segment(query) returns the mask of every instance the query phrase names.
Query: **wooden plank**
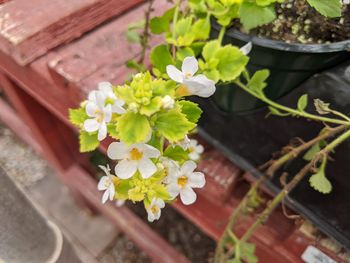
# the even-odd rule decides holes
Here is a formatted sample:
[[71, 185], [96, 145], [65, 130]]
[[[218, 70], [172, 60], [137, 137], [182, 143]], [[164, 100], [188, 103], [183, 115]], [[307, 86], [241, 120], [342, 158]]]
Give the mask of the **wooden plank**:
[[[121, 16], [117, 19], [99, 28], [76, 41], [56, 50], [49, 62], [50, 71], [57, 84], [63, 86], [68, 86], [72, 94], [76, 93], [78, 98], [80, 93], [86, 94], [92, 87], [96, 87], [96, 81], [90, 81], [99, 79], [97, 82], [107, 79], [113, 81], [121, 79], [120, 75], [124, 73], [123, 65], [127, 60], [135, 57], [139, 54], [141, 50], [139, 45], [131, 44], [126, 40], [125, 33], [130, 23], [137, 22], [143, 19], [148, 4], [144, 4]], [[154, 6], [154, 10], [151, 15], [160, 14], [171, 5], [163, 0], [156, 0]], [[160, 37], [155, 37], [150, 40], [152, 46], [160, 41]], [[85, 84], [89, 84], [87, 88]]]
[[50, 49], [80, 36], [87, 31], [95, 27], [105, 21], [144, 1], [145, 0], [71, 0], [68, 5], [66, 0], [57, 0], [53, 1], [41, 0], [14, 0], [0, 5], [0, 49], [4, 52], [10, 55], [21, 65], [25, 65], [32, 61], [39, 56], [46, 53]]

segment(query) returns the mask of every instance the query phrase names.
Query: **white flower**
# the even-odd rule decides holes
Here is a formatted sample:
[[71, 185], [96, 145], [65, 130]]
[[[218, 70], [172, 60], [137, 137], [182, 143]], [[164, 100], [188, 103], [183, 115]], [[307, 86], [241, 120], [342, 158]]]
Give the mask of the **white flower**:
[[253, 45], [252, 47], [252, 42], [248, 42], [247, 44], [240, 48], [241, 52], [245, 55], [247, 55], [251, 52]]
[[101, 191], [105, 191], [102, 197], [102, 203], [105, 203], [108, 199], [112, 201], [114, 199], [115, 193], [115, 187], [113, 181], [113, 176], [110, 172], [110, 169], [108, 165], [106, 167], [104, 166], [99, 166], [105, 173], [106, 175], [102, 177], [101, 178], [98, 184], [97, 188]]
[[148, 219], [149, 222], [154, 222], [152, 221], [157, 220], [160, 218], [161, 214], [161, 209], [165, 207], [165, 204], [163, 200], [158, 198], [153, 198], [150, 205], [147, 207]]
[[173, 108], [175, 103], [174, 99], [168, 95], [167, 95], [163, 97], [161, 101], [162, 102], [162, 106], [163, 108], [168, 110]]
[[166, 69], [167, 73], [170, 78], [176, 82], [183, 84], [186, 91], [187, 95], [196, 95], [202, 97], [209, 97], [216, 91], [215, 82], [209, 79], [205, 75], [201, 74], [196, 76], [193, 75], [198, 71], [198, 62], [195, 57], [186, 57], [183, 62], [181, 71], [172, 65], [168, 65]]
[[112, 112], [112, 106], [109, 104], [105, 106], [105, 98], [104, 94], [100, 91], [95, 91], [89, 100], [86, 106], [86, 112], [89, 117], [92, 117], [92, 119], [87, 119], [84, 123], [84, 127], [85, 131], [90, 132], [94, 132], [98, 131], [98, 140], [101, 141], [106, 138], [107, 134], [107, 127], [106, 123], [111, 122]]
[[345, 5], [346, 3], [346, 5], [350, 4], [350, 0], [344, 0], [341, 2]]
[[121, 199], [117, 199], [115, 202], [116, 207], [120, 207], [124, 206], [125, 202], [125, 200]]
[[104, 95], [105, 99], [104, 103], [108, 105], [108, 103], [112, 105], [112, 112], [114, 113], [121, 114], [125, 113], [125, 109], [122, 106], [124, 105], [124, 101], [117, 98], [117, 97], [113, 91], [112, 84], [108, 82], [100, 82], [98, 85], [98, 89], [97, 91], [95, 90], [90, 92], [88, 97], [89, 101], [91, 101], [96, 103], [95, 99], [96, 95], [94, 94], [99, 91]]
[[178, 142], [177, 145], [178, 145], [184, 149], [185, 150], [187, 150], [189, 148], [191, 141], [187, 135], [186, 135], [183, 140]]
[[182, 202], [186, 205], [193, 204], [196, 200], [197, 196], [195, 192], [194, 192], [192, 188], [202, 188], [205, 184], [205, 178], [203, 173], [199, 172], [193, 172], [196, 168], [196, 163], [192, 161], [186, 161], [180, 169], [173, 170], [172, 174], [169, 174], [167, 189], [168, 193], [174, 198], [179, 195]]
[[120, 160], [115, 168], [115, 172], [118, 177], [122, 179], [127, 179], [133, 176], [137, 170], [141, 173], [142, 178], [146, 179], [152, 176], [157, 170], [157, 168], [150, 158], [159, 158], [160, 154], [159, 150], [151, 146], [144, 143], [140, 143], [129, 146], [122, 142], [114, 142], [109, 145], [107, 152], [108, 157], [114, 160]]
[[194, 139], [191, 139], [188, 148], [189, 154], [189, 158], [194, 161], [195, 161], [199, 160], [201, 155], [204, 151], [204, 147], [200, 144], [198, 144], [198, 141]]

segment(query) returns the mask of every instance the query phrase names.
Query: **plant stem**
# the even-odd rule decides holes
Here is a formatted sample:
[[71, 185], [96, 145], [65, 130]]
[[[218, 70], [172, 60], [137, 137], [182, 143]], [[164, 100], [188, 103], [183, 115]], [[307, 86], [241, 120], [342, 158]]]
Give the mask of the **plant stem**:
[[[175, 8], [174, 15], [172, 23], [173, 25], [172, 34], [172, 38], [175, 40], [177, 36], [176, 37], [175, 26], [177, 22], [180, 9], [181, 1], [183, 0], [177, 0], [176, 5], [175, 3]], [[176, 52], [176, 48], [174, 44], [172, 47], [172, 54], [175, 59]]]
[[143, 32], [143, 36], [142, 40], [141, 45], [142, 46], [141, 55], [138, 61], [139, 63], [143, 63], [145, 58], [147, 47], [148, 49], [148, 44], [150, 33], [149, 34], [150, 22], [150, 15], [152, 11], [152, 7], [154, 2], [154, 0], [149, 0], [149, 4], [147, 9], [145, 13], [145, 24]]
[[220, 44], [221, 44], [226, 31], [226, 27], [224, 26], [222, 26], [219, 33], [218, 40]]
[[228, 223], [220, 240], [217, 246], [215, 253], [215, 263], [221, 262], [222, 257], [225, 244], [225, 237], [231, 232], [234, 225], [237, 221], [242, 211], [246, 206], [248, 202], [250, 197], [260, 186], [266, 179], [272, 177], [275, 172], [285, 163], [290, 160], [295, 158], [302, 152], [306, 150], [318, 142], [333, 136], [347, 128], [347, 126], [343, 125], [338, 127], [328, 129], [313, 139], [295, 148], [275, 161], [273, 163], [263, 176], [261, 176], [258, 180], [254, 182], [247, 194], [244, 197], [240, 203], [233, 212], [230, 217]]
[[258, 217], [256, 221], [253, 224], [246, 232], [241, 239], [242, 242], [246, 242], [252, 235], [257, 229], [259, 227], [263, 224], [272, 212], [276, 207], [303, 178], [313, 166], [317, 162], [334, 149], [340, 144], [346, 140], [350, 137], [350, 130], [348, 130], [334, 140], [319, 152], [319, 154], [315, 156], [315, 158], [302, 168], [296, 176], [287, 184], [271, 202], [265, 209]]
[[238, 80], [237, 80], [233, 82], [248, 93], [266, 103], [275, 108], [289, 113], [293, 115], [298, 116], [317, 121], [329, 123], [345, 125], [350, 126], [350, 122], [338, 119], [334, 119], [325, 117], [323, 117], [294, 109], [281, 105], [271, 100], [264, 95], [262, 94], [258, 94], [252, 90], [249, 89], [246, 85], [242, 83]]
[[306, 150], [315, 144], [336, 134], [342, 131], [348, 127], [344, 125], [334, 128], [330, 128], [323, 132], [313, 139], [295, 148], [272, 163], [272, 165], [268, 168], [266, 172], [267, 176], [272, 177], [275, 172], [285, 163], [291, 159], [297, 156], [302, 152]]

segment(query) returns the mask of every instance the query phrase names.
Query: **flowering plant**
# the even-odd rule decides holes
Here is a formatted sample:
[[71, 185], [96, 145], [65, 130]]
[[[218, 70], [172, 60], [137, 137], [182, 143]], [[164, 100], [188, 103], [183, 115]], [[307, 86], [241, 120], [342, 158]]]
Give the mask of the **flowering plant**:
[[[123, 85], [113, 85], [107, 82], [100, 83], [96, 90], [90, 92], [86, 101], [82, 102], [79, 108], [70, 110], [70, 121], [78, 127], [80, 132], [80, 148], [82, 152], [94, 151], [108, 135], [115, 140], [108, 147], [107, 154], [110, 159], [118, 161], [112, 170], [107, 166], [100, 166], [105, 174], [98, 184], [98, 189], [104, 191], [102, 202], [109, 200], [130, 200], [134, 202], [142, 202], [148, 214], [148, 220], [152, 222], [160, 218], [162, 208], [168, 203], [179, 197], [186, 206], [192, 204], [197, 200], [194, 189], [205, 187], [205, 177], [203, 173], [196, 171], [198, 161], [204, 149], [197, 141], [188, 137], [195, 129], [202, 112], [197, 104], [187, 99], [188, 96], [210, 97], [215, 92], [217, 83], [234, 83], [240, 88], [268, 104], [272, 114], [282, 116], [296, 116], [336, 125], [336, 128], [326, 127], [317, 138], [295, 149], [282, 158], [273, 162], [267, 173], [270, 176], [288, 160], [292, 159], [302, 152], [309, 149], [306, 158], [309, 162], [302, 174], [284, 188], [274, 201], [243, 238], [239, 240], [232, 232], [232, 226], [238, 217], [234, 213], [218, 247], [216, 262], [222, 262], [223, 258], [234, 257], [237, 263], [242, 259], [254, 262], [254, 250], [247, 240], [273, 209], [288, 193], [300, 178], [313, 167], [317, 171], [310, 179], [311, 186], [320, 192], [327, 193], [332, 189], [325, 175], [327, 156], [333, 148], [350, 136], [350, 131], [346, 132], [333, 142], [327, 145], [326, 139], [350, 128], [350, 119], [339, 112], [330, 109], [329, 105], [319, 100], [314, 102], [320, 115], [313, 115], [305, 111], [308, 100], [307, 94], [300, 98], [297, 109], [288, 108], [271, 101], [265, 96], [264, 91], [269, 74], [268, 70], [257, 71], [251, 77], [246, 68], [249, 59], [248, 55], [252, 47], [251, 42], [240, 48], [229, 44], [223, 45], [222, 40], [227, 26], [240, 14], [243, 24], [245, 19], [242, 10], [247, 6], [268, 10], [277, 0], [190, 0], [187, 6], [182, 9], [180, 0], [161, 16], [150, 19], [153, 1], [150, 1], [145, 23], [140, 23], [144, 29], [140, 36], [136, 30], [140, 26], [133, 26], [128, 33], [128, 38], [136, 41], [142, 45], [141, 59], [137, 61], [128, 61], [128, 66], [140, 71]], [[144, 62], [150, 31], [155, 34], [163, 34], [165, 42], [153, 48], [150, 55], [151, 69], [147, 71]], [[210, 20], [213, 15], [223, 27], [217, 39], [209, 40], [211, 27]], [[243, 201], [242, 207], [249, 202], [250, 197], [257, 195], [257, 189], [264, 177], [256, 183]], [[222, 255], [228, 241], [236, 248], [227, 255]], [[316, 7], [327, 1], [308, 1]], [[324, 114], [335, 114], [342, 119], [323, 117]], [[329, 0], [337, 9], [340, 0]], [[253, 12], [249, 11], [250, 17], [254, 16]], [[237, 213], [245, 209], [236, 209]]]

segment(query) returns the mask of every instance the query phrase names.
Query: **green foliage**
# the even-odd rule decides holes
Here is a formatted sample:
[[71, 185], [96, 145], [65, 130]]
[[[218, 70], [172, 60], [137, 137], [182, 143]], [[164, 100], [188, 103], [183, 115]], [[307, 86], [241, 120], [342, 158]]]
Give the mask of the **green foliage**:
[[306, 108], [308, 104], [308, 96], [309, 95], [305, 94], [301, 96], [298, 101], [297, 106], [298, 110], [300, 111], [304, 111]]
[[141, 43], [142, 39], [142, 37], [138, 31], [140, 29], [144, 28], [145, 22], [144, 20], [138, 22], [129, 24], [128, 27], [127, 31], [125, 33], [126, 37], [128, 41], [128, 42], [133, 43]]
[[256, 72], [255, 73], [249, 81], [248, 84], [249, 89], [250, 89], [253, 91], [258, 93], [262, 93], [264, 89], [267, 85], [266, 81], [269, 76], [269, 70], [260, 70]]
[[325, 170], [327, 159], [327, 157], [324, 157], [320, 168], [319, 169], [317, 173], [312, 175], [309, 179], [310, 186], [314, 188], [316, 190], [324, 194], [327, 194], [331, 192], [332, 190], [332, 185], [325, 175]]
[[169, 145], [164, 152], [164, 156], [176, 161], [180, 162], [178, 163], [182, 163], [187, 160], [188, 160], [188, 152], [186, 151], [181, 147], [176, 145], [177, 146], [175, 146]]
[[318, 11], [318, 12], [327, 17], [333, 18], [338, 17], [342, 16], [341, 15], [342, 4], [340, 0], [307, 0], [308, 3]]
[[230, 44], [226, 45], [222, 47], [217, 40], [214, 40], [209, 42], [204, 46], [203, 51], [203, 57], [205, 62], [200, 59], [199, 66], [205, 75], [216, 82], [220, 80], [224, 82], [233, 80], [237, 78], [244, 70], [249, 60], [248, 57], [243, 54], [240, 49]]
[[150, 28], [152, 33], [155, 34], [161, 34], [167, 32], [169, 32], [170, 28], [170, 21], [171, 21], [174, 14], [175, 8], [171, 8], [167, 10], [162, 16], [154, 17], [150, 20]]
[[178, 109], [174, 109], [169, 111], [158, 113], [155, 122], [155, 127], [158, 132], [171, 142], [178, 141], [184, 138], [186, 134], [190, 131], [195, 128], [196, 125], [191, 122], [187, 119], [185, 114], [181, 113]]
[[151, 128], [147, 117], [138, 113], [129, 112], [124, 114], [118, 119], [117, 126], [117, 131], [120, 139], [127, 144], [132, 144], [141, 142], [145, 141], [151, 132]]
[[173, 59], [170, 53], [168, 45], [162, 44], [163, 45], [159, 45], [154, 48], [151, 53], [150, 58], [152, 65], [162, 73], [165, 73], [166, 71], [166, 66], [169, 65], [174, 64]]
[[80, 147], [80, 151], [83, 152], [89, 152], [94, 150], [99, 146], [99, 142], [97, 138], [97, 133], [89, 133], [85, 131], [81, 131], [79, 137]]
[[307, 161], [311, 161], [321, 150], [327, 143], [323, 140], [319, 142], [314, 144], [305, 154], [303, 157], [303, 159]]
[[274, 9], [274, 5], [266, 6], [260, 6], [255, 3], [249, 2], [244, 2], [241, 7], [239, 12], [240, 20], [244, 28], [249, 31], [250, 30], [256, 27], [272, 22], [276, 17], [275, 11]]
[[81, 107], [77, 109], [69, 109], [69, 119], [71, 123], [79, 127], [84, 124], [85, 120], [89, 119], [88, 118], [87, 113], [86, 115], [85, 108], [83, 107]]
[[275, 108], [271, 106], [267, 107], [269, 108], [271, 114], [274, 115], [278, 116], [285, 117], [290, 115], [290, 113], [284, 112], [281, 111], [276, 108]]
[[112, 122], [114, 123], [108, 123], [107, 126], [107, 130], [109, 135], [114, 139], [119, 139], [118, 133], [117, 130], [116, 123]]
[[182, 113], [186, 115], [186, 117], [189, 121], [193, 123], [197, 123], [201, 115], [202, 111], [196, 103], [190, 101], [182, 100], [178, 102], [179, 107], [180, 105], [181, 111]]

